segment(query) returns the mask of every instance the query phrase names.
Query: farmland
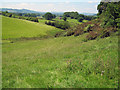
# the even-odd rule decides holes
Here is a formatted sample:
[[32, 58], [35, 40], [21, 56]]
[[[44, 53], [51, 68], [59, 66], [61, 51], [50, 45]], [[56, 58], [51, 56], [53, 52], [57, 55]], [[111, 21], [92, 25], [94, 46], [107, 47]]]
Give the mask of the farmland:
[[3, 28], [2, 33], [2, 37], [3, 35], [2, 39], [11, 39], [25, 37], [39, 37], [47, 35], [50, 33], [53, 35], [57, 32], [62, 30], [60, 29], [59, 29], [46, 25], [41, 23], [37, 23], [25, 20], [21, 20], [13, 18], [5, 17], [3, 15], [2, 20], [2, 28], [3, 26], [2, 30]]
[[[73, 88], [77, 87], [80, 88], [101, 88], [99, 87], [106, 88], [117, 88], [118, 85], [117, 80], [117, 69], [118, 71], [117, 65], [118, 53], [117, 49], [118, 47], [117, 42], [118, 44], [118, 40], [117, 36], [114, 36], [99, 40], [95, 40], [87, 42], [83, 42], [85, 35], [77, 37], [61, 37], [52, 39], [40, 40], [22, 41], [14, 43], [7, 43], [3, 44], [3, 87], [6, 88], [21, 88], [19, 87], [28, 88], [58, 88], [62, 87]], [[102, 77], [101, 75], [102, 71], [106, 71], [104, 75]], [[95, 67], [97, 63], [98, 65], [100, 64], [103, 63], [102, 66]], [[107, 72], [107, 68], [111, 69], [111, 72]], [[108, 67], [103, 65], [108, 62]], [[100, 69], [100, 71], [96, 71], [96, 69]]]
[[[117, 63], [118, 53], [117, 49], [118, 47], [117, 43], [118, 43], [117, 33], [112, 36], [104, 39], [99, 39], [91, 41], [85, 42], [84, 39], [85, 38], [87, 34], [86, 34], [76, 37], [73, 36], [67, 37], [50, 38], [43, 40], [29, 40], [17, 41], [13, 43], [7, 42], [3, 42], [2, 53], [3, 60], [2, 64], [3, 72], [3, 87], [6, 88], [21, 88], [19, 87], [28, 88], [58, 88], [62, 87], [73, 88], [77, 87], [80, 88], [94, 88], [101, 87], [105, 88], [108, 87], [112, 87], [116, 88], [118, 86], [117, 79], [117, 70], [118, 72]], [[21, 22], [27, 22], [31, 24], [36, 25], [36, 28], [40, 24], [21, 20]], [[11, 20], [15, 20], [16, 22], [16, 19], [12, 19], [4, 17], [3, 16], [3, 21], [4, 19]], [[103, 64], [97, 67], [96, 68], [96, 64], [100, 64], [102, 62]], [[102, 71], [106, 71], [102, 77], [101, 75]], [[108, 63], [108, 67], [104, 66], [105, 63]], [[111, 72], [107, 72], [108, 69], [111, 69]], [[27, 32], [25, 36], [28, 36]], [[15, 36], [14, 36], [10, 38], [15, 38]], [[95, 69], [100, 69], [100, 71]], [[3, 25], [4, 27], [4, 22]]]
[[119, 74], [118, 61], [119, 56], [118, 49], [118, 44], [120, 44], [118, 40], [120, 28], [119, 15], [120, 17], [120, 3], [105, 3], [101, 2], [98, 6], [98, 13], [96, 17], [92, 16], [88, 16], [80, 14], [77, 12], [65, 12], [61, 19], [57, 17], [53, 14], [49, 12], [45, 13], [46, 14], [39, 18], [36, 17], [37, 14], [23, 13], [10, 13], [6, 11], [2, 13], [2, 87], [5, 88], [48, 88], [46, 89], [53, 88], [119, 88], [119, 82], [118, 78]]

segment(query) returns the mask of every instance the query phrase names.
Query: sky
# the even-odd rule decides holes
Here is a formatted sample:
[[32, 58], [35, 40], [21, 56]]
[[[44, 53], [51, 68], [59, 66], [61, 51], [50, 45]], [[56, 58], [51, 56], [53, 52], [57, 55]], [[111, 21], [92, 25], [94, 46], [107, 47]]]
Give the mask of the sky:
[[36, 11], [45, 12], [63, 12], [72, 11], [76, 11], [80, 13], [97, 13], [97, 6], [100, 2], [102, 0], [0, 0], [0, 2], [2, 2], [2, 4], [0, 6], [0, 8], [6, 8], [21, 9], [28, 9]]

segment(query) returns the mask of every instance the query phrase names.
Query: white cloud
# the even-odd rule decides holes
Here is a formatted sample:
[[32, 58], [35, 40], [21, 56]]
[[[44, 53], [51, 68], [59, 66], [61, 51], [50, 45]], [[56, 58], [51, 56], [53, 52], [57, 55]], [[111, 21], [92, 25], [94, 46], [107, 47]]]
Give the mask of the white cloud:
[[95, 1], [91, 0], [87, 2], [90, 3], [97, 3], [99, 1], [93, 0]]
[[[81, 2], [77, 3], [73, 3], [66, 1], [67, 2], [52, 3], [53, 2], [45, 3], [41, 2], [43, 3], [29, 3], [31, 2], [27, 3], [28, 2], [24, 3], [3, 3], [2, 8], [6, 8], [21, 9], [27, 9], [43, 12], [60, 12], [73, 11], [82, 12], [80, 13], [85, 12], [91, 13], [90, 12], [92, 13], [98, 11], [96, 10], [97, 4], [95, 3], [91, 3], [93, 4], [87, 3], [83, 2], [85, 3], [79, 3]], [[93, 0], [89, 0], [91, 1]]]
[[71, 3], [69, 1], [65, 1], [66, 5], [67, 4]]

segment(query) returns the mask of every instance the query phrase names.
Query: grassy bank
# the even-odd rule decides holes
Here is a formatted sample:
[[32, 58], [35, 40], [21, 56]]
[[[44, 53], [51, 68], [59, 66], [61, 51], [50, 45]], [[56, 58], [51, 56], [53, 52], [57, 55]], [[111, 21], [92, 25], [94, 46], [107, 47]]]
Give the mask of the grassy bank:
[[118, 86], [118, 38], [117, 36], [113, 36], [98, 40], [93, 40], [86, 42], [84, 41], [84, 37], [87, 35], [85, 34], [77, 37], [70, 36], [72, 37], [62, 37], [50, 39], [42, 40], [37, 40], [23, 41], [12, 43], [6, 42], [8, 43], [3, 43], [3, 52], [2, 50], [3, 64], [3, 79], [2, 77], [3, 83], [3, 88], [50, 88], [48, 87], [57, 88], [117, 88]]

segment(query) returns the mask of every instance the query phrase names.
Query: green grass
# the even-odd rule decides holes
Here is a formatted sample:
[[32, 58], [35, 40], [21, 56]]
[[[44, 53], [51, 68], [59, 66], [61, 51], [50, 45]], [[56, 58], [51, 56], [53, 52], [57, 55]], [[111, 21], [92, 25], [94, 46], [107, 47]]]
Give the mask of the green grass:
[[[71, 27], [73, 27], [78, 24], [83, 24], [81, 23], [86, 22], [89, 20], [83, 20], [83, 22], [77, 22], [79, 21], [76, 19], [67, 18], [67, 20], [70, 24]], [[44, 24], [46, 22], [44, 21], [48, 21], [50, 20], [40, 19], [39, 18], [39, 22]], [[65, 21], [63, 19], [59, 19], [59, 17], [57, 17], [54, 19], [52, 20], [59, 21]]]
[[2, 20], [2, 39], [11, 39], [15, 38], [28, 37], [41, 37], [49, 34], [53, 34], [52, 35], [59, 31], [61, 31], [61, 29], [58, 29], [54, 27], [46, 25], [42, 23], [37, 23], [25, 20], [18, 19], [14, 18], [4, 17], [3, 15]]
[[[68, 23], [69, 22], [71, 27], [73, 27], [78, 24], [83, 24], [81, 23], [86, 22], [89, 20], [83, 20], [83, 22], [77, 22], [79, 21], [76, 19], [67, 18]], [[62, 19], [56, 18], [52, 20], [61, 21], [65, 21]]]
[[[4, 39], [2, 43], [2, 87], [5, 88], [117, 88], [118, 86], [118, 36], [113, 34], [111, 37], [108, 37], [103, 39], [99, 39], [88, 41], [85, 40], [86, 35], [88, 35], [88, 33], [81, 35], [77, 37], [72, 36], [68, 37], [49, 38], [42, 40], [23, 40], [17, 41], [17, 40], [11, 43], [11, 39], [15, 38], [28, 37], [26, 38], [37, 37], [42, 37], [45, 35], [52, 35], [61, 30], [55, 28], [51, 26], [45, 25], [43, 22], [46, 20], [40, 21], [39, 22], [39, 23], [32, 22], [25, 20], [16, 19], [7, 17], [3, 17], [3, 21], [2, 38]], [[78, 22], [73, 19], [68, 22]]]
[[[84, 41], [86, 34], [76, 37], [70, 36], [72, 37], [62, 37], [43, 40], [19, 41], [21, 42], [9, 43], [10, 42], [3, 43], [2, 52], [2, 59], [3, 57], [2, 65], [3, 71], [2, 69], [3, 75], [2, 79], [3, 81], [3, 88], [56, 88], [117, 88], [118, 84], [118, 79], [117, 75], [118, 67], [118, 38], [117, 36], [113, 36], [102, 39], [97, 40], [93, 40], [85, 42]], [[102, 77], [101, 74], [102, 71], [106, 71]], [[109, 68], [109, 73], [108, 71]]]

